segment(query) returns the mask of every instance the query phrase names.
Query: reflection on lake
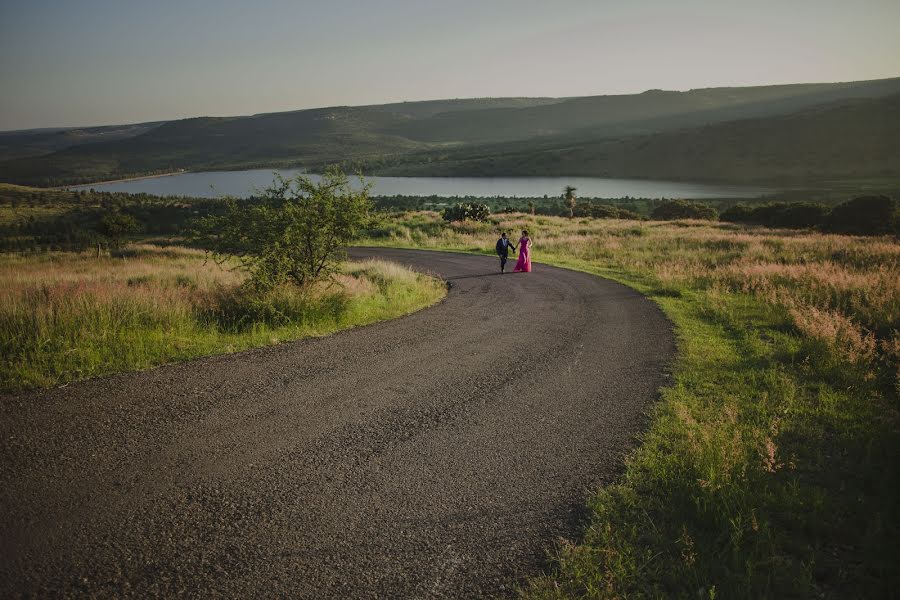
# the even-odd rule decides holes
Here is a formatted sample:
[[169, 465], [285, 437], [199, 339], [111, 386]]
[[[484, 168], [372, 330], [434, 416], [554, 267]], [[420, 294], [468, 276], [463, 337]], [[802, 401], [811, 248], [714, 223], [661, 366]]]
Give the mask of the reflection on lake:
[[[491, 197], [495, 196], [518, 197], [558, 197], [566, 185], [577, 187], [579, 198], [690, 198], [694, 199], [734, 197], [758, 197], [773, 191], [765, 188], [726, 185], [589, 177], [373, 177], [366, 178], [373, 186], [373, 195], [439, 196], [448, 197], [460, 196]], [[245, 197], [270, 185], [273, 179], [272, 168], [240, 171], [219, 171], [187, 173], [116, 182], [91, 184], [75, 188], [114, 192], [145, 193], [162, 196], [180, 196], [211, 197], [226, 196]], [[303, 171], [298, 169], [286, 169], [277, 171], [288, 178]]]

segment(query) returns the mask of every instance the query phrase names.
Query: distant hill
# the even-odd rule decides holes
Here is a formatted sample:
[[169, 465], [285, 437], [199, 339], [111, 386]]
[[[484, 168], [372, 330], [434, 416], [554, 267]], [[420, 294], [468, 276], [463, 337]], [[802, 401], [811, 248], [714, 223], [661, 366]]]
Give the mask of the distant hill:
[[262, 114], [250, 117], [196, 118], [168, 122], [142, 135], [133, 138], [68, 148], [48, 155], [0, 162], [0, 180], [42, 186], [81, 183], [139, 175], [201, 169], [250, 168], [257, 166], [299, 166], [312, 163], [358, 159], [385, 153], [404, 153], [426, 149], [429, 145], [389, 133], [404, 117], [389, 112], [367, 108], [336, 107], [283, 113]]
[[149, 122], [136, 124], [77, 128], [54, 128], [0, 132], [0, 161], [26, 157], [43, 155], [77, 145], [130, 138], [145, 133], [164, 122]]
[[[765, 120], [788, 115], [791, 123], [806, 122], [802, 111], [845, 105], [858, 121], [826, 124], [824, 132], [859, 139], [868, 134], [873, 149], [885, 146], [876, 134], [857, 133], [852, 127], [865, 125], [862, 116], [853, 112], [859, 101], [900, 95], [900, 78], [862, 82], [701, 89], [684, 92], [653, 90], [641, 94], [571, 98], [492, 98], [411, 102], [355, 107], [337, 107], [224, 118], [207, 117], [139, 125], [88, 134], [91, 142], [65, 145], [52, 136], [79, 136], [74, 132], [18, 132], [19, 157], [0, 162], [0, 181], [45, 186], [90, 182], [138, 175], [185, 170], [296, 166], [315, 168], [328, 163], [345, 162], [393, 173], [520, 174], [632, 174], [650, 177], [763, 180], [825, 173], [826, 168], [839, 167], [840, 172], [870, 173], [880, 162], [876, 156], [869, 166], [829, 159], [816, 168], [789, 165], [829, 156], [825, 148], [841, 147], [840, 139], [819, 135], [816, 146], [807, 148], [814, 136], [799, 129], [768, 130]], [[742, 168], [713, 165], [729, 156], [781, 156], [780, 151], [756, 152], [766, 131], [774, 135], [773, 143], [803, 154], [793, 162], [775, 164], [762, 159], [747, 160]], [[707, 126], [758, 119], [756, 126], [732, 124], [709, 132]], [[707, 144], [723, 153], [721, 157], [700, 151]], [[652, 148], [677, 154], [670, 157], [652, 154]], [[730, 136], [730, 145], [708, 141]], [[736, 132], [751, 126], [746, 139]], [[699, 149], [685, 154], [684, 143]], [[45, 154], [26, 156], [42, 148], [48, 149]], [[858, 155], [872, 155], [863, 146]]]
[[567, 137], [467, 148], [453, 151], [406, 158], [404, 162], [373, 169], [381, 175], [453, 175], [488, 176], [511, 175], [570, 175], [647, 178], [695, 181], [797, 183], [832, 179], [877, 178], [900, 179], [900, 94], [884, 98], [845, 100], [785, 115], [731, 121], [686, 129], [619, 138], [579, 139]]
[[537, 137], [576, 134], [606, 137], [660, 131], [745, 118], [783, 114], [839, 100], [879, 97], [900, 93], [900, 78], [867, 82], [765, 86], [759, 87], [699, 89], [686, 92], [652, 90], [639, 94], [572, 98], [555, 103], [519, 108], [494, 108], [475, 111], [439, 113], [425, 120], [407, 121], [399, 125], [398, 133], [411, 139], [427, 142], [479, 143], [528, 139]]
[[455, 99], [424, 101], [416, 101], [376, 105], [372, 105], [364, 107], [398, 114], [417, 119], [429, 118], [442, 113], [462, 112], [491, 109], [524, 108], [554, 104], [568, 100], [564, 98], [537, 97], [502, 97], [492, 98]]

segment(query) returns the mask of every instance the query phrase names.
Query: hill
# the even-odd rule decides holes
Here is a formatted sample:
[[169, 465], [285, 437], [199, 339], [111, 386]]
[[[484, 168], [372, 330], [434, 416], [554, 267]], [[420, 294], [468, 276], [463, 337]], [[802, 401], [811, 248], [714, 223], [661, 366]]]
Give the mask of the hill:
[[604, 176], [704, 181], [795, 183], [833, 179], [900, 178], [900, 148], [896, 144], [900, 131], [900, 98], [899, 94], [888, 97], [834, 103], [786, 115], [732, 121], [673, 131], [628, 137], [599, 139], [562, 137], [533, 141], [485, 146], [404, 158], [392, 164], [373, 166], [372, 170], [382, 175], [453, 175], [457, 176], [542, 175]]
[[0, 180], [43, 186], [81, 183], [146, 174], [205, 169], [248, 168], [255, 166], [296, 166], [315, 162], [360, 159], [385, 153], [405, 153], [430, 147], [388, 132], [406, 117], [385, 111], [365, 108], [337, 107], [333, 108], [258, 115], [250, 117], [198, 118], [168, 122], [135, 138], [68, 148], [48, 155], [0, 162]]
[[398, 114], [417, 119], [427, 118], [444, 113], [465, 112], [490, 109], [523, 108], [548, 105], [563, 102], [567, 98], [537, 97], [501, 97], [495, 98], [454, 99], [404, 102], [378, 105], [371, 105], [364, 107]]
[[164, 122], [149, 122], [147, 123], [79, 128], [54, 128], [0, 132], [0, 160], [7, 160], [32, 156], [39, 156], [77, 145], [123, 139], [146, 133]]
[[[726, 179], [739, 168], [726, 167], [711, 173], [706, 162], [687, 165], [683, 154], [665, 168], [661, 157], [644, 166], [646, 135], [672, 133], [702, 147], [710, 133], [703, 133], [705, 127], [728, 122], [791, 115], [817, 107], [843, 105], [900, 94], [900, 78], [863, 82], [702, 89], [683, 92], [652, 90], [641, 94], [571, 98], [494, 98], [426, 101], [355, 107], [335, 107], [237, 117], [205, 117], [158, 123], [135, 135], [120, 133], [117, 139], [72, 145], [38, 156], [24, 156], [0, 162], [0, 181], [45, 186], [81, 183], [182, 170], [299, 166], [314, 168], [335, 161], [363, 165], [372, 170], [404, 174], [452, 172], [459, 175], [540, 173], [569, 174], [643, 173], [646, 177], [664, 177]], [[784, 176], [782, 165], [756, 161], [751, 170], [739, 174], [742, 179], [766, 181]], [[842, 172], [872, 172], [872, 168], [830, 162]], [[27, 143], [27, 132], [20, 132], [23, 146], [41, 147], [46, 131]], [[727, 153], [754, 153], [744, 147], [744, 138], [737, 137]], [[837, 138], [818, 137], [814, 153], [835, 144]], [[782, 140], [785, 145], [806, 153], [804, 140]], [[842, 135], [856, 136], [852, 126], [838, 127]], [[629, 159], [618, 151], [629, 150]], [[422, 162], [442, 163], [423, 167]], [[779, 132], [782, 139], [791, 130]]]
[[603, 137], [655, 132], [724, 121], [789, 113], [806, 108], [842, 100], [879, 97], [900, 93], [900, 78], [867, 82], [700, 89], [686, 92], [652, 90], [639, 94], [572, 98], [549, 104], [519, 108], [495, 108], [463, 112], [444, 112], [423, 120], [407, 121], [399, 125], [398, 133], [410, 138], [427, 142], [484, 143], [573, 134]]

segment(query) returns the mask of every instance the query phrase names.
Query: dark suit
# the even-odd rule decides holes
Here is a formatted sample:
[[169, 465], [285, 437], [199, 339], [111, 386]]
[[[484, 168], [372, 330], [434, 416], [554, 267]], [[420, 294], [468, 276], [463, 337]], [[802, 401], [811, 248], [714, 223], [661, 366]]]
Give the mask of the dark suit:
[[496, 252], [500, 258], [501, 272], [504, 272], [506, 263], [508, 259], [509, 252], [512, 247], [512, 243], [509, 239], [499, 238], [496, 244]]

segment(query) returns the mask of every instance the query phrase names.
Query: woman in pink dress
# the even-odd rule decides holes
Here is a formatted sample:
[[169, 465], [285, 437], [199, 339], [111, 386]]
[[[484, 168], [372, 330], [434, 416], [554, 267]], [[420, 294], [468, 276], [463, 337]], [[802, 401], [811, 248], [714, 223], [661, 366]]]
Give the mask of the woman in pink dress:
[[518, 243], [518, 250], [519, 254], [517, 262], [514, 269], [515, 272], [531, 272], [531, 258], [530, 254], [531, 242], [527, 231], [523, 230], [522, 235]]

